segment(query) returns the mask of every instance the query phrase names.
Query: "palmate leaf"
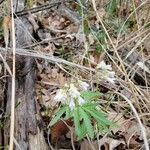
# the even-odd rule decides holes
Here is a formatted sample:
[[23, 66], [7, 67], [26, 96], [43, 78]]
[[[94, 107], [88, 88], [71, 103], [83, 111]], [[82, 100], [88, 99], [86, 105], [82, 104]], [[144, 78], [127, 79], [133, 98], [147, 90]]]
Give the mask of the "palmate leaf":
[[83, 138], [83, 134], [81, 128], [80, 121], [79, 108], [80, 107], [76, 107], [74, 110], [74, 117], [73, 115], [74, 119], [75, 131], [77, 135], [77, 139], [79, 140]]
[[98, 129], [101, 134], [106, 134], [108, 132], [109, 128], [105, 127], [99, 122], [97, 124]]
[[91, 110], [95, 109], [97, 105], [96, 103], [86, 103], [82, 105], [82, 109], [84, 107]]
[[82, 106], [83, 107], [84, 107], [92, 111], [94, 110], [95, 111], [99, 113], [97, 114], [105, 117], [106, 115], [107, 114], [102, 111], [97, 110], [97, 108], [95, 108], [99, 105], [95, 103], [87, 103]]
[[65, 115], [66, 113], [65, 119], [67, 119], [71, 118], [72, 113], [71, 112], [69, 107], [67, 107], [66, 110]]
[[94, 118], [102, 125], [105, 127], [111, 125], [112, 124], [111, 121], [110, 121], [105, 117], [102, 115], [101, 114], [101, 113], [96, 110], [93, 109], [93, 110], [88, 109], [85, 107], [82, 108], [87, 112]]
[[102, 95], [100, 92], [86, 91], [85, 91], [81, 93], [81, 95], [85, 100], [90, 101], [91, 101], [96, 98]]
[[85, 136], [86, 138], [87, 132], [87, 131], [85, 127], [85, 122], [81, 122], [83, 123], [80, 123], [80, 134], [81, 135], [77, 136], [77, 140], [82, 140]]
[[50, 120], [49, 126], [51, 126], [55, 124], [61, 117], [65, 112], [68, 106], [64, 106], [61, 108], [60, 109], [55, 115], [54, 118], [52, 118], [51, 122]]
[[77, 140], [79, 140], [83, 139], [86, 135], [87, 133], [87, 129], [85, 127], [85, 123], [84, 121], [81, 125], [81, 129], [82, 133], [80, 139]]
[[83, 122], [85, 126], [86, 130], [87, 134], [88, 132], [89, 137], [94, 138], [94, 133], [93, 128], [91, 122], [91, 120], [89, 119], [91, 119], [87, 113], [80, 107], [79, 110], [80, 114], [83, 119]]

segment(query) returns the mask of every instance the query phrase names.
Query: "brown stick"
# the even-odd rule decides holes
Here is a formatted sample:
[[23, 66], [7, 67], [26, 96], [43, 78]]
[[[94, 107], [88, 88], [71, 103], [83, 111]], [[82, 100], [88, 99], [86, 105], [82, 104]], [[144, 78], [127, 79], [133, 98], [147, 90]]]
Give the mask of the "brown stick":
[[[15, 13], [15, 16], [21, 16], [28, 15], [28, 13], [32, 13], [30, 14], [34, 13], [38, 13], [37, 12], [52, 8], [53, 7], [54, 7], [61, 4], [63, 2], [60, 1], [56, 1], [58, 2], [54, 2], [47, 5], [48, 4], [40, 6], [34, 8], [28, 9], [21, 11]], [[65, 2], [69, 2], [73, 0], [64, 0], [66, 1], [62, 1]]]

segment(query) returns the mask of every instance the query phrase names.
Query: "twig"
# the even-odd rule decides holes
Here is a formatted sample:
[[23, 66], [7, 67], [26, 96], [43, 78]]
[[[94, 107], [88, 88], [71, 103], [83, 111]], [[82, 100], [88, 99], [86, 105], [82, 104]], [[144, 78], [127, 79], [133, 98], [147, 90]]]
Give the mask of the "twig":
[[0, 4], [3, 3], [4, 0], [0, 0]]
[[62, 119], [60, 120], [67, 126], [71, 133], [71, 139], [72, 149], [75, 150], [75, 148], [73, 138], [73, 131], [71, 127]]
[[79, 78], [69, 72], [59, 64], [57, 62], [56, 64], [57, 66], [66, 73], [73, 77], [75, 79], [79, 80]]
[[28, 46], [23, 47], [23, 49], [25, 49], [29, 48], [34, 47], [41, 44], [55, 41], [61, 38], [63, 38], [67, 35], [61, 35], [61, 36], [53, 38], [48, 38], [41, 41]]
[[122, 94], [118, 92], [115, 92], [116, 94], [120, 96], [125, 100], [126, 100], [126, 101], [130, 106], [139, 124], [143, 138], [145, 146], [145, 150], [149, 150], [149, 146], [148, 141], [146, 135], [145, 129], [140, 119], [140, 117], [139, 117], [137, 112], [131, 101], [126, 97]]
[[[63, 59], [52, 56], [49, 55], [41, 52], [37, 52], [33, 50], [32, 50], [17, 48], [16, 50], [16, 54], [24, 56], [27, 56], [32, 57], [45, 59], [53, 63], [60, 63], [74, 67], [75, 67], [89, 71], [96, 72], [96, 70], [91, 68], [86, 67], [72, 62], [67, 61]], [[6, 52], [6, 49], [5, 48], [1, 48], [0, 46], [0, 51]], [[8, 48], [8, 51], [11, 52], [10, 48]]]
[[49, 135], [50, 135], [49, 131], [50, 133], [49, 128], [47, 132], [48, 144], [51, 149], [51, 150], [55, 150], [52, 146], [50, 142]]
[[87, 138], [90, 146], [92, 150], [96, 150], [94, 146], [94, 144], [92, 144], [92, 143], [88, 135], [87, 134]]
[[126, 23], [129, 19], [135, 12], [136, 10], [140, 9], [143, 5], [147, 3], [148, 0], [147, 0], [142, 3], [140, 4], [142, 5], [140, 5], [130, 14], [121, 27], [121, 29], [119, 31], [117, 38], [116, 46], [118, 46], [118, 41], [121, 35], [121, 33]]
[[145, 30], [137, 35], [131, 38], [130, 38], [123, 43], [115, 49], [117, 49], [117, 51], [124, 47], [130, 43], [134, 41], [135, 41], [135, 39], [139, 38], [141, 35], [146, 34], [150, 32], [150, 29], [146, 29], [148, 30]]
[[115, 65], [119, 70], [125, 77], [129, 84], [130, 88], [133, 94], [135, 102], [136, 101], [135, 105], [136, 104], [140, 112], [141, 112], [141, 110], [138, 102], [138, 98], [136, 97], [135, 90], [135, 85], [128, 76], [125, 66], [122, 59], [121, 58], [121, 57], [118, 52], [116, 47], [113, 42], [108, 32], [108, 31], [105, 26], [96, 8], [95, 0], [92, 0], [93, 8], [99, 21], [101, 24], [104, 30], [106, 35], [107, 35], [108, 39], [109, 40], [111, 45], [112, 45], [115, 55], [116, 53], [116, 58], [117, 56], [119, 63], [120, 61], [120, 65], [119, 67], [113, 59], [113, 62]]
[[[3, 57], [1, 53], [0, 54], [0, 58], [1, 58], [3, 62], [5, 67], [9, 73], [11, 76], [12, 74], [11, 69], [10, 68], [6, 61]], [[7, 49], [7, 48], [6, 47], [6, 49]]]
[[[44, 5], [29, 9], [20, 11], [15, 13], [17, 16], [22, 16], [27, 15], [30, 11], [31, 15], [33, 13], [37, 13], [37, 12], [52, 8], [53, 7], [54, 7], [61, 4], [62, 2], [60, 1], [56, 1], [58, 2], [54, 2], [49, 4]], [[73, 0], [67, 0], [63, 1], [64, 2], [68, 2]]]
[[19, 150], [23, 150], [20, 146], [15, 138], [14, 137], [14, 142], [16, 146]]
[[12, 67], [13, 65], [12, 74], [12, 84], [11, 95], [12, 93], [11, 102], [11, 115], [10, 130], [10, 137], [9, 146], [9, 150], [13, 150], [14, 145], [13, 140], [14, 142], [14, 132], [15, 116], [15, 69], [16, 63], [15, 65], [16, 57], [15, 58], [16, 50], [16, 45], [15, 30], [14, 18], [13, 14], [14, 10], [13, 9], [13, 0], [11, 0], [11, 12], [12, 16], [11, 14], [12, 31], [12, 45], [13, 57], [12, 55], [13, 60]]

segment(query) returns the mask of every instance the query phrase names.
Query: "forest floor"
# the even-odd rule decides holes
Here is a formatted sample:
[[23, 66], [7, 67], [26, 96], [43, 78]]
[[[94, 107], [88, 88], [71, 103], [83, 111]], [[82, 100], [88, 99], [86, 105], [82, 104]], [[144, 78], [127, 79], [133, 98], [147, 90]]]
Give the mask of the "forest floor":
[[[33, 28], [32, 41], [31, 45], [23, 45], [16, 50], [17, 55], [24, 55], [33, 57], [35, 59], [37, 72], [36, 86], [35, 87], [36, 95], [35, 99], [38, 104], [38, 108], [41, 118], [41, 125], [40, 130], [44, 130], [45, 141], [51, 149], [56, 149], [97, 150], [99, 149], [110, 150], [114, 149], [119, 150], [132, 150], [147, 149], [150, 145], [150, 55], [150, 2], [146, 0], [142, 1], [138, 0], [123, 1], [119, 0], [102, 1], [94, 0], [78, 0], [74, 1], [68, 0], [63, 0], [57, 4], [56, 1], [47, 1], [43, 0], [39, 1], [29, 1], [26, 5], [26, 10], [15, 13], [20, 17], [26, 15]], [[84, 81], [88, 86], [88, 90], [94, 93], [94, 101], [106, 115], [106, 119], [115, 124], [113, 128], [109, 123], [110, 128], [98, 130], [93, 119], [89, 127], [85, 125], [87, 134], [78, 140], [77, 136], [79, 136], [75, 127], [76, 123], [72, 116], [65, 119], [64, 113], [58, 115], [58, 111], [62, 108], [62, 100], [57, 101], [56, 96], [59, 90], [64, 88], [71, 83], [75, 85], [79, 81]], [[0, 28], [0, 49], [4, 48], [8, 40], [7, 29], [4, 28], [5, 25], [3, 21], [4, 26]], [[0, 66], [1, 81], [5, 87], [7, 73], [2, 62]], [[50, 122], [54, 116], [58, 117], [54, 124], [50, 127]], [[79, 124], [83, 122], [88, 123], [84, 117], [79, 120]], [[0, 115], [1, 127], [3, 129], [3, 119]], [[1, 107], [2, 113], [2, 117], [5, 113], [5, 108]], [[111, 74], [107, 75], [102, 73], [104, 70]], [[93, 128], [94, 138], [89, 130]], [[99, 68], [101, 69], [98, 75]], [[33, 11], [37, 8], [36, 12]]]

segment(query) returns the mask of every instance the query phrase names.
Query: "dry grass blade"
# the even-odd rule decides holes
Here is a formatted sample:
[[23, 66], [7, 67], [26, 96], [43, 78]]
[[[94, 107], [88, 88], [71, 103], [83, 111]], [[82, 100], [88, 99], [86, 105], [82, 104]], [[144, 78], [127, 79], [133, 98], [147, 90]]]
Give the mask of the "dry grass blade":
[[[24, 56], [29, 56], [37, 58], [41, 58], [49, 61], [53, 63], [60, 63], [74, 67], [80, 68], [81, 69], [90, 71], [94, 72], [96, 71], [95, 69], [86, 67], [82, 65], [77, 64], [72, 62], [67, 61], [67, 60], [56, 57], [53, 56], [53, 57], [42, 52], [37, 52], [33, 50], [23, 49], [17, 48], [16, 50], [16, 54]], [[5, 52], [5, 48], [1, 48], [0, 46], [0, 50], [1, 50]]]
[[[124, 76], [125, 78], [125, 82], [127, 82], [127, 86], [129, 86], [129, 89], [132, 93], [133, 97], [133, 101], [136, 105], [136, 106], [141, 114], [142, 112], [139, 101], [139, 95], [137, 91], [137, 87], [136, 86], [130, 78], [128, 74], [127, 73], [127, 69], [125, 67], [124, 62], [119, 54], [115, 45], [114, 45], [112, 40], [102, 20], [102, 19], [99, 14], [97, 10], [95, 0], [91, 0], [92, 2], [93, 8], [100, 23], [103, 28], [103, 30], [104, 30], [111, 45], [115, 54], [116, 54], [118, 61], [120, 64], [120, 66], [116, 65], [116, 61], [115, 63], [112, 57], [111, 59], [115, 65]], [[147, 150], [149, 150], [148, 140], [147, 139], [145, 131], [137, 112], [131, 101], [123, 95], [118, 93], [117, 94], [121, 96], [127, 101], [135, 115], [141, 128], [142, 135], [144, 140], [145, 148]], [[134, 47], [133, 50], [135, 49]], [[141, 43], [141, 40], [140, 41]]]
[[16, 63], [15, 65], [16, 56], [15, 58], [16, 52], [16, 47], [15, 32], [14, 18], [13, 14], [14, 10], [13, 9], [13, 0], [11, 0], [11, 11], [12, 17], [11, 15], [12, 30], [12, 36], [11, 34], [12, 38], [13, 56], [13, 63], [12, 67], [13, 65], [12, 78], [12, 90], [11, 88], [12, 92], [11, 90], [12, 95], [11, 100], [11, 116], [10, 131], [10, 139], [9, 146], [9, 150], [13, 150], [14, 148], [14, 131], [15, 115], [15, 69]]
[[4, 38], [5, 44], [6, 49], [7, 49], [9, 41], [9, 33], [11, 25], [11, 20], [9, 16], [5, 16], [7, 17], [4, 17], [3, 24]]
[[6, 61], [1, 54], [0, 52], [0, 56], [6, 68], [10, 75], [12, 75], [11, 69], [10, 68]]
[[130, 106], [139, 124], [143, 138], [145, 146], [145, 149], [148, 150], [149, 150], [149, 146], [148, 141], [146, 134], [145, 129], [143, 125], [137, 112], [131, 101], [126, 97], [122, 94], [118, 92], [115, 92], [116, 94], [120, 96], [127, 101], [127, 102]]

